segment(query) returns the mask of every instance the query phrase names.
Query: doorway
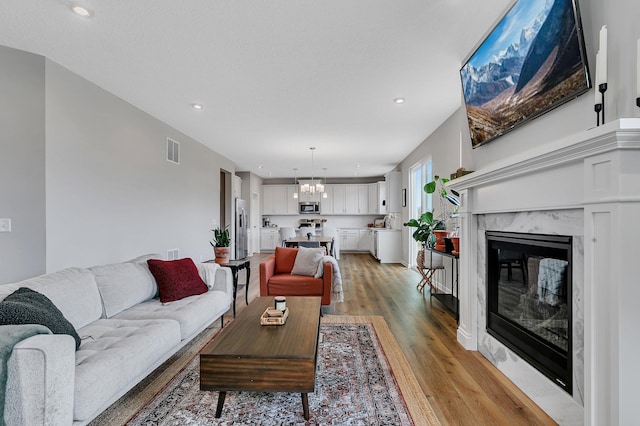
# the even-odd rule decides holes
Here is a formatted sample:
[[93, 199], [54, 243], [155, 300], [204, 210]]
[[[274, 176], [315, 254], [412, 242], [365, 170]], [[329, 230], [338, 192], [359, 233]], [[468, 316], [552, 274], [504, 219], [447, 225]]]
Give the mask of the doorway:
[[220, 220], [220, 228], [224, 229], [227, 225], [233, 234], [233, 225], [232, 220], [233, 216], [233, 204], [231, 198], [232, 190], [231, 186], [233, 180], [231, 175], [228, 171], [220, 169], [220, 210], [219, 214]]

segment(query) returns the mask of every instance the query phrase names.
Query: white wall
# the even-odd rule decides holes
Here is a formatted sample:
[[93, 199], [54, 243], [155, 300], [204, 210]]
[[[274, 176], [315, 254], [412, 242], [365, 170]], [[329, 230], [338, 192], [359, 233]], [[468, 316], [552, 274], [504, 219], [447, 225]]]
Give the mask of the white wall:
[[[156, 252], [165, 256], [168, 249], [179, 248], [181, 257], [191, 257], [197, 260], [212, 258], [209, 242], [212, 219], [219, 220], [219, 174], [221, 169], [234, 172], [234, 163], [111, 94], [48, 59], [46, 65], [46, 180], [47, 272], [70, 266], [87, 266], [125, 260], [145, 253]], [[166, 161], [166, 137], [181, 142], [181, 165], [176, 165]]]
[[[475, 149], [471, 148], [464, 107], [456, 111], [434, 132], [427, 137], [400, 165], [403, 175], [402, 188], [408, 188], [408, 175], [411, 165], [431, 156], [434, 166], [434, 173], [447, 177], [459, 167], [459, 136], [461, 131], [463, 136], [462, 154], [464, 167], [469, 170], [483, 168], [536, 147], [583, 131], [596, 125], [596, 118], [593, 109], [594, 93], [594, 89], [583, 95], [493, 141]], [[602, 25], [607, 25], [609, 42], [608, 47], [609, 88], [606, 94], [606, 122], [623, 117], [640, 117], [640, 108], [635, 106], [636, 80], [636, 41], [640, 36], [640, 25], [636, 24], [640, 12], [640, 2], [628, 0], [616, 0], [605, 4], [595, 0], [579, 0], [585, 37], [585, 45], [592, 78], [595, 79], [595, 54], [599, 47], [599, 32]], [[406, 228], [403, 234], [403, 261], [407, 261], [408, 248], [412, 241], [410, 232]], [[402, 212], [403, 223], [409, 220], [407, 207]]]
[[43, 57], [0, 46], [0, 218], [9, 218], [12, 222], [12, 233], [0, 233], [0, 283], [14, 282], [44, 273], [45, 269], [45, 180], [44, 167], [45, 155], [44, 102], [45, 94], [44, 79], [45, 61]]

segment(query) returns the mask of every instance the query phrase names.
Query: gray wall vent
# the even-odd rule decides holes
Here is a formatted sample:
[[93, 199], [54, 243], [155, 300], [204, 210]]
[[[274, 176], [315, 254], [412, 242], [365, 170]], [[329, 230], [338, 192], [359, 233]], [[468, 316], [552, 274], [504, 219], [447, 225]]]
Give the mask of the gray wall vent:
[[167, 161], [176, 164], [180, 164], [180, 143], [170, 138], [167, 138]]

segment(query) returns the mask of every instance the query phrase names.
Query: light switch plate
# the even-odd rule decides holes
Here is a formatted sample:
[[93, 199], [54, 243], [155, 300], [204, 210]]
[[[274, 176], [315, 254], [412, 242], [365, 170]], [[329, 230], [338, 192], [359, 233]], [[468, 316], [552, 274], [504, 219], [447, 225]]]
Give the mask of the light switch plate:
[[11, 232], [11, 219], [9, 218], [0, 218], [0, 232]]

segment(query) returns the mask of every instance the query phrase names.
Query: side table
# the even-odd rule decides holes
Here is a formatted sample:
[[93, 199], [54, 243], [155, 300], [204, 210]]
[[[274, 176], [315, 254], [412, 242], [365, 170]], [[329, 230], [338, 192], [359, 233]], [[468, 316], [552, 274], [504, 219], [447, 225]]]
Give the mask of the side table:
[[[251, 259], [247, 258], [240, 259], [230, 260], [226, 263], [220, 263], [219, 266], [230, 268], [232, 272], [233, 282], [233, 317], [236, 318], [236, 300], [238, 285], [238, 275], [240, 270], [244, 269], [246, 272], [245, 297], [245, 302], [248, 306], [248, 295], [250, 279], [250, 260]], [[213, 263], [216, 261], [210, 260], [206, 263]]]

